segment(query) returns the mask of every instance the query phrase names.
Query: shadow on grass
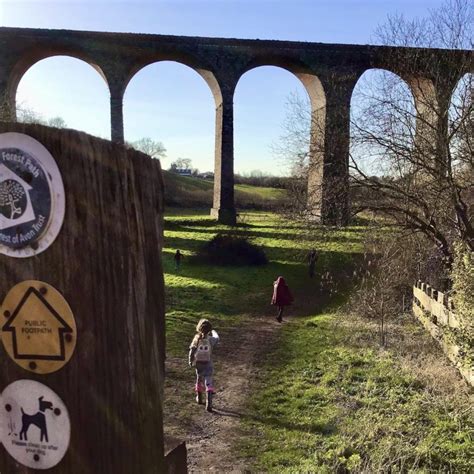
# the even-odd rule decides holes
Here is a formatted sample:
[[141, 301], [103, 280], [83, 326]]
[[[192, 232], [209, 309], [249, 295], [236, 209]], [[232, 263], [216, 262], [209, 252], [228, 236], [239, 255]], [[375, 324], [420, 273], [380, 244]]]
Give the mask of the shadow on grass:
[[214, 228], [216, 232], [224, 230], [227, 232], [248, 232], [255, 228], [256, 235], [264, 235], [267, 237], [272, 237], [272, 232], [264, 233], [259, 229], [275, 229], [289, 232], [282, 232], [286, 235], [292, 232], [297, 232], [304, 231], [303, 237], [306, 233], [312, 236], [317, 233], [321, 233], [325, 236], [334, 234], [339, 232], [350, 233], [360, 233], [360, 224], [344, 227], [307, 226], [297, 222], [293, 224], [285, 225], [283, 220], [273, 220], [271, 224], [260, 224], [257, 222], [240, 222], [233, 226], [229, 226], [219, 223], [212, 218], [204, 217], [189, 218], [183, 217], [178, 217], [174, 218], [165, 218], [164, 223], [164, 230], [182, 231], [185, 232], [191, 229], [197, 229], [203, 232], [211, 232], [202, 228]]
[[[318, 314], [326, 309], [331, 302], [337, 300], [338, 295], [351, 279], [354, 263], [360, 258], [360, 254], [346, 251], [321, 251], [316, 270], [317, 275], [316, 279], [310, 279], [305, 259], [306, 250], [302, 248], [296, 236], [291, 248], [281, 248], [270, 245], [261, 245], [270, 260], [269, 264], [258, 266], [214, 266], [195, 259], [193, 256], [185, 255], [179, 271], [175, 269], [173, 257], [175, 247], [194, 254], [207, 240], [196, 240], [199, 229], [193, 234], [193, 229], [187, 229], [183, 237], [166, 237], [163, 264], [166, 280], [166, 291], [168, 347], [184, 351], [197, 320], [204, 317], [215, 321], [219, 326], [230, 327], [236, 324], [236, 317], [268, 316], [269, 322], [273, 323], [275, 308], [270, 305], [274, 280], [280, 275], [284, 276], [295, 296], [295, 304], [285, 311], [285, 316], [296, 318]], [[214, 220], [194, 218], [185, 221], [199, 225], [204, 221], [209, 228], [218, 226]], [[324, 280], [323, 276], [330, 268], [332, 281]], [[243, 235], [255, 225], [241, 229]], [[270, 232], [262, 232], [270, 236], [275, 235]]]
[[[253, 239], [257, 238], [262, 239], [286, 240], [295, 242], [295, 237], [290, 231], [286, 232], [257, 230], [251, 230], [254, 226], [243, 228], [231, 228], [227, 229], [221, 228], [205, 228], [193, 227], [176, 226], [165, 229], [174, 232], [201, 234], [205, 234], [214, 235], [220, 233], [228, 235], [243, 236]], [[360, 243], [361, 239], [358, 234], [350, 233], [350, 235], [338, 235], [334, 233], [329, 236], [324, 234], [318, 235], [305, 235], [301, 236], [300, 242], [310, 243], [316, 247], [321, 243], [327, 243], [330, 237], [331, 243], [335, 243], [356, 244]]]
[[[167, 253], [163, 261], [164, 272], [167, 276], [167, 301], [169, 309], [181, 311], [204, 312], [213, 311], [225, 316], [234, 316], [242, 313], [259, 315], [273, 312], [270, 302], [273, 290], [273, 282], [280, 275], [284, 276], [295, 296], [295, 304], [285, 312], [295, 317], [313, 315], [323, 311], [330, 300], [338, 297], [353, 280], [353, 271], [362, 255], [355, 253], [321, 252], [320, 263], [316, 270], [316, 277], [310, 280], [306, 264], [300, 260], [290, 265], [286, 262], [272, 261], [265, 265], [253, 266], [231, 266], [207, 265], [200, 260], [191, 257], [185, 258], [179, 271], [175, 269], [171, 253]], [[331, 269], [331, 280], [327, 280], [327, 269]]]
[[227, 408], [223, 408], [218, 406], [219, 407], [214, 407], [213, 414], [219, 416], [237, 418], [244, 421], [256, 422], [268, 426], [276, 428], [294, 431], [298, 431], [306, 433], [319, 434], [327, 436], [337, 432], [337, 427], [332, 421], [320, 422], [320, 421], [302, 424], [294, 423], [284, 420], [280, 417], [267, 417], [256, 414], [252, 414], [231, 410]]
[[[244, 236], [250, 238], [262, 238], [275, 239], [279, 240], [282, 239], [294, 240], [294, 235], [289, 231], [287, 232], [271, 231], [271, 227], [265, 227], [269, 231], [261, 230], [252, 230], [255, 226], [250, 226], [235, 228], [224, 228], [220, 227], [208, 228], [201, 228], [198, 226], [193, 227], [191, 226], [175, 226], [166, 228], [166, 230], [175, 232], [207, 234], [215, 234], [222, 233], [227, 235]], [[279, 226], [278, 229], [282, 229]]]
[[[211, 229], [188, 228], [178, 227], [174, 230], [182, 235], [165, 236], [165, 245], [169, 250], [164, 249], [164, 254], [171, 253], [175, 248], [193, 253], [197, 252], [218, 233], [222, 233], [237, 236], [247, 237], [260, 240], [257, 246], [263, 249], [270, 260], [286, 260], [290, 263], [297, 262], [305, 263], [309, 246], [319, 248], [320, 255], [322, 262], [328, 257], [332, 259], [331, 254], [337, 253], [342, 256], [346, 254], [353, 255], [354, 246], [360, 245], [360, 239], [357, 234], [353, 236], [337, 234], [323, 235], [304, 235], [299, 238], [289, 233], [274, 231], [256, 231], [249, 228], [242, 228], [238, 230], [226, 230], [213, 225]], [[335, 247], [327, 249], [327, 245]]]
[[243, 416], [239, 413], [234, 411], [232, 411], [225, 409], [216, 409], [214, 406], [213, 413], [213, 414], [219, 416], [236, 418], [240, 418]]
[[[289, 256], [292, 261], [305, 263], [308, 250], [290, 238], [284, 239], [288, 246], [268, 245], [263, 245], [257, 244], [257, 246], [263, 249], [270, 260], [288, 260]], [[179, 237], [166, 237], [166, 247], [170, 249], [178, 249], [195, 253], [206, 243], [211, 239], [202, 239]], [[338, 255], [350, 257], [359, 253], [341, 247], [330, 250], [322, 249], [319, 250], [320, 260], [326, 259], [332, 255]], [[174, 253], [174, 251], [165, 249], [163, 254]]]
[[218, 224], [214, 219], [210, 218], [185, 218], [179, 217], [174, 220], [164, 218], [164, 230], [183, 231], [188, 231], [190, 226], [194, 228], [206, 227], [225, 227], [221, 224]]

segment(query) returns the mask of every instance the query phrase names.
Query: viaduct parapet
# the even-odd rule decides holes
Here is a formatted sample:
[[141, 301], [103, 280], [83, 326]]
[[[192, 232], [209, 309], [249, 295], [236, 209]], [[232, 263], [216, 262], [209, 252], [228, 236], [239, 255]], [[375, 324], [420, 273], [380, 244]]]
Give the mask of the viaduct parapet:
[[[307, 91], [310, 98], [314, 122], [322, 126], [311, 131], [309, 190], [309, 206], [320, 215], [322, 222], [332, 224], [346, 224], [349, 214], [348, 172], [349, 152], [350, 100], [356, 82], [366, 70], [377, 68], [391, 71], [405, 80], [412, 90], [420, 123], [434, 122], [435, 130], [446, 131], [448, 102], [456, 85], [464, 73], [473, 72], [474, 54], [470, 51], [410, 48], [379, 46], [313, 43], [282, 41], [229, 39], [141, 34], [11, 28], [0, 28], [0, 93], [3, 100], [1, 120], [15, 120], [15, 98], [18, 85], [25, 72], [38, 61], [52, 56], [65, 55], [80, 59], [94, 67], [107, 83], [110, 95], [111, 140], [122, 143], [124, 139], [123, 112], [123, 98], [126, 87], [136, 73], [151, 63], [168, 60], [175, 61], [191, 67], [203, 77], [213, 93], [216, 113], [214, 202], [211, 213], [222, 222], [233, 223], [236, 215], [234, 206], [233, 95], [240, 77], [253, 68], [268, 65], [284, 68], [300, 79]], [[440, 113], [434, 114], [425, 112], [427, 100], [438, 103]]]

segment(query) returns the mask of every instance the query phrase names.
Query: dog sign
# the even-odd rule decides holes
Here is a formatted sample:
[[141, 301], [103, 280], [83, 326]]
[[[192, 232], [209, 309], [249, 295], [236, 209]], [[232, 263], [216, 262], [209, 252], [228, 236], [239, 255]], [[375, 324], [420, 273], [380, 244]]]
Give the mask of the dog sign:
[[48, 469], [58, 464], [64, 456], [68, 448], [70, 439], [70, 421], [67, 409], [59, 396], [48, 387], [38, 382], [31, 380], [18, 380], [7, 386], [1, 395], [0, 416], [0, 434], [2, 443], [9, 454], [18, 462], [25, 466], [36, 469]]
[[38, 141], [27, 135], [13, 132], [0, 134], [0, 253], [19, 258], [33, 256], [47, 249], [58, 235], [64, 219], [65, 209], [65, 194], [61, 175], [54, 159], [47, 149]]
[[1, 329], [1, 338], [6, 351], [13, 360], [24, 369], [41, 374], [54, 372], [62, 368], [70, 359], [75, 349], [77, 334], [74, 316], [68, 304], [62, 295], [52, 286], [40, 281], [28, 280], [15, 285], [8, 293], [1, 307], [1, 311], [6, 320]]

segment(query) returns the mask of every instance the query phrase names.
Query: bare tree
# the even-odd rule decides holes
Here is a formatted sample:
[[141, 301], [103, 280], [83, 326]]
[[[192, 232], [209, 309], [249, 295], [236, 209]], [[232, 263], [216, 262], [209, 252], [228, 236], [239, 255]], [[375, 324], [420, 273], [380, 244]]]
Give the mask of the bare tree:
[[58, 128], [66, 128], [67, 126], [66, 122], [63, 118], [59, 116], [56, 116], [49, 119], [48, 118], [47, 124], [48, 126]]
[[366, 234], [364, 245], [365, 249], [363, 266], [358, 270], [358, 284], [349, 302], [350, 311], [372, 320], [376, 321], [378, 328], [379, 342], [384, 348], [387, 344], [387, 326], [390, 320], [403, 311], [400, 285], [404, 283], [403, 275], [405, 268], [401, 258], [403, 249], [398, 240], [373, 231]]
[[192, 160], [189, 158], [178, 158], [176, 161], [177, 167], [183, 169], [191, 169], [192, 167]]
[[179, 158], [172, 162], [170, 166], [169, 171], [176, 172], [176, 170], [188, 170], [192, 172], [192, 160], [189, 158]]
[[24, 103], [21, 103], [17, 108], [17, 121], [24, 123], [35, 123], [52, 127], [59, 128], [67, 128], [67, 123], [63, 118], [59, 116], [55, 116], [48, 119]]
[[283, 209], [284, 212], [288, 212], [293, 217], [306, 219], [308, 216], [308, 180], [310, 153], [310, 133], [312, 122], [311, 109], [311, 105], [308, 97], [303, 98], [293, 92], [287, 99], [286, 106], [287, 110], [285, 120], [282, 126], [282, 133], [277, 143], [273, 144], [273, 152], [279, 159], [284, 164], [290, 169], [290, 174], [292, 179], [288, 180], [286, 187], [288, 191], [290, 204]]
[[[458, 61], [452, 63], [446, 73], [452, 79], [461, 79], [453, 93], [448, 114], [447, 104], [439, 104], [440, 97], [426, 89], [421, 79], [413, 81], [410, 92], [401, 78], [386, 72], [376, 84], [358, 90], [359, 107], [352, 120], [351, 179], [355, 193], [354, 212], [368, 209], [390, 217], [398, 225], [426, 235], [444, 255], [448, 267], [453, 261], [453, 240], [461, 239], [474, 251], [474, 230], [470, 208], [471, 193], [474, 188], [473, 157], [473, 129], [474, 121], [473, 96], [474, 84], [472, 74], [461, 75], [468, 67]], [[472, 28], [474, 17], [474, 5], [467, 0], [450, 0], [424, 20], [409, 21], [401, 16], [389, 17], [388, 22], [377, 30], [377, 35], [383, 44], [459, 48], [472, 47]], [[411, 91], [419, 95], [415, 104]], [[374, 160], [378, 160], [378, 166], [374, 168]], [[435, 78], [439, 83], [443, 78]]]
[[149, 137], [144, 137], [140, 139], [132, 142], [127, 142], [128, 145], [137, 150], [141, 151], [146, 154], [154, 158], [161, 159], [166, 157], [166, 149], [162, 142], [154, 140]]
[[[470, 249], [474, 251], [474, 231], [472, 212], [474, 181], [473, 163], [474, 125], [473, 93], [474, 89], [473, 75], [462, 75], [469, 67], [456, 59], [444, 69], [448, 77], [434, 78], [434, 82], [454, 85], [460, 79], [455, 90], [451, 90], [451, 106], [448, 113], [449, 97], [441, 105], [438, 97], [421, 79], [412, 81], [409, 86], [399, 77], [388, 72], [380, 73], [375, 81], [361, 78], [354, 93], [355, 103], [352, 108], [351, 126], [350, 179], [353, 215], [368, 210], [384, 216], [399, 227], [427, 236], [443, 254], [448, 268], [453, 261], [453, 240], [463, 240]], [[462, 48], [472, 48], [473, 4], [468, 0], [448, 0], [444, 6], [431, 12], [426, 19], [410, 21], [401, 16], [389, 17], [387, 23], [377, 29], [376, 35], [380, 42], [387, 45]], [[311, 186], [300, 185], [308, 178], [310, 131], [316, 134], [321, 126], [317, 116], [311, 114], [308, 102], [292, 97], [290, 101], [290, 113], [285, 128], [284, 145], [278, 150], [283, 156], [290, 157], [295, 175], [301, 178], [299, 187], [294, 190], [293, 200], [299, 213], [307, 212], [306, 201], [311, 199]], [[410, 63], [417, 64], [417, 50], [413, 49], [413, 61], [405, 61], [405, 78], [410, 77]], [[411, 92], [417, 94], [416, 102]], [[411, 77], [417, 77], [414, 69]]]
[[18, 105], [16, 112], [17, 116], [17, 121], [24, 123], [36, 123], [44, 125], [46, 122], [45, 118], [39, 113], [34, 110], [26, 104], [23, 103]]

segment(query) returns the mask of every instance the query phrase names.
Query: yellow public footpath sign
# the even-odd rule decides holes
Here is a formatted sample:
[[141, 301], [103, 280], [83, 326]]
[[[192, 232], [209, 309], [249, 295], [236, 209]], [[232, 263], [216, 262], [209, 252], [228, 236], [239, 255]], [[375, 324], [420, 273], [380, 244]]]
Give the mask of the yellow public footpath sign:
[[75, 319], [70, 307], [62, 295], [53, 287], [41, 281], [29, 280], [15, 285], [8, 293], [1, 307], [1, 312], [4, 318], [1, 335], [3, 344], [10, 357], [20, 366], [29, 371], [41, 374], [54, 372], [62, 368], [70, 359], [75, 349], [77, 334]]

